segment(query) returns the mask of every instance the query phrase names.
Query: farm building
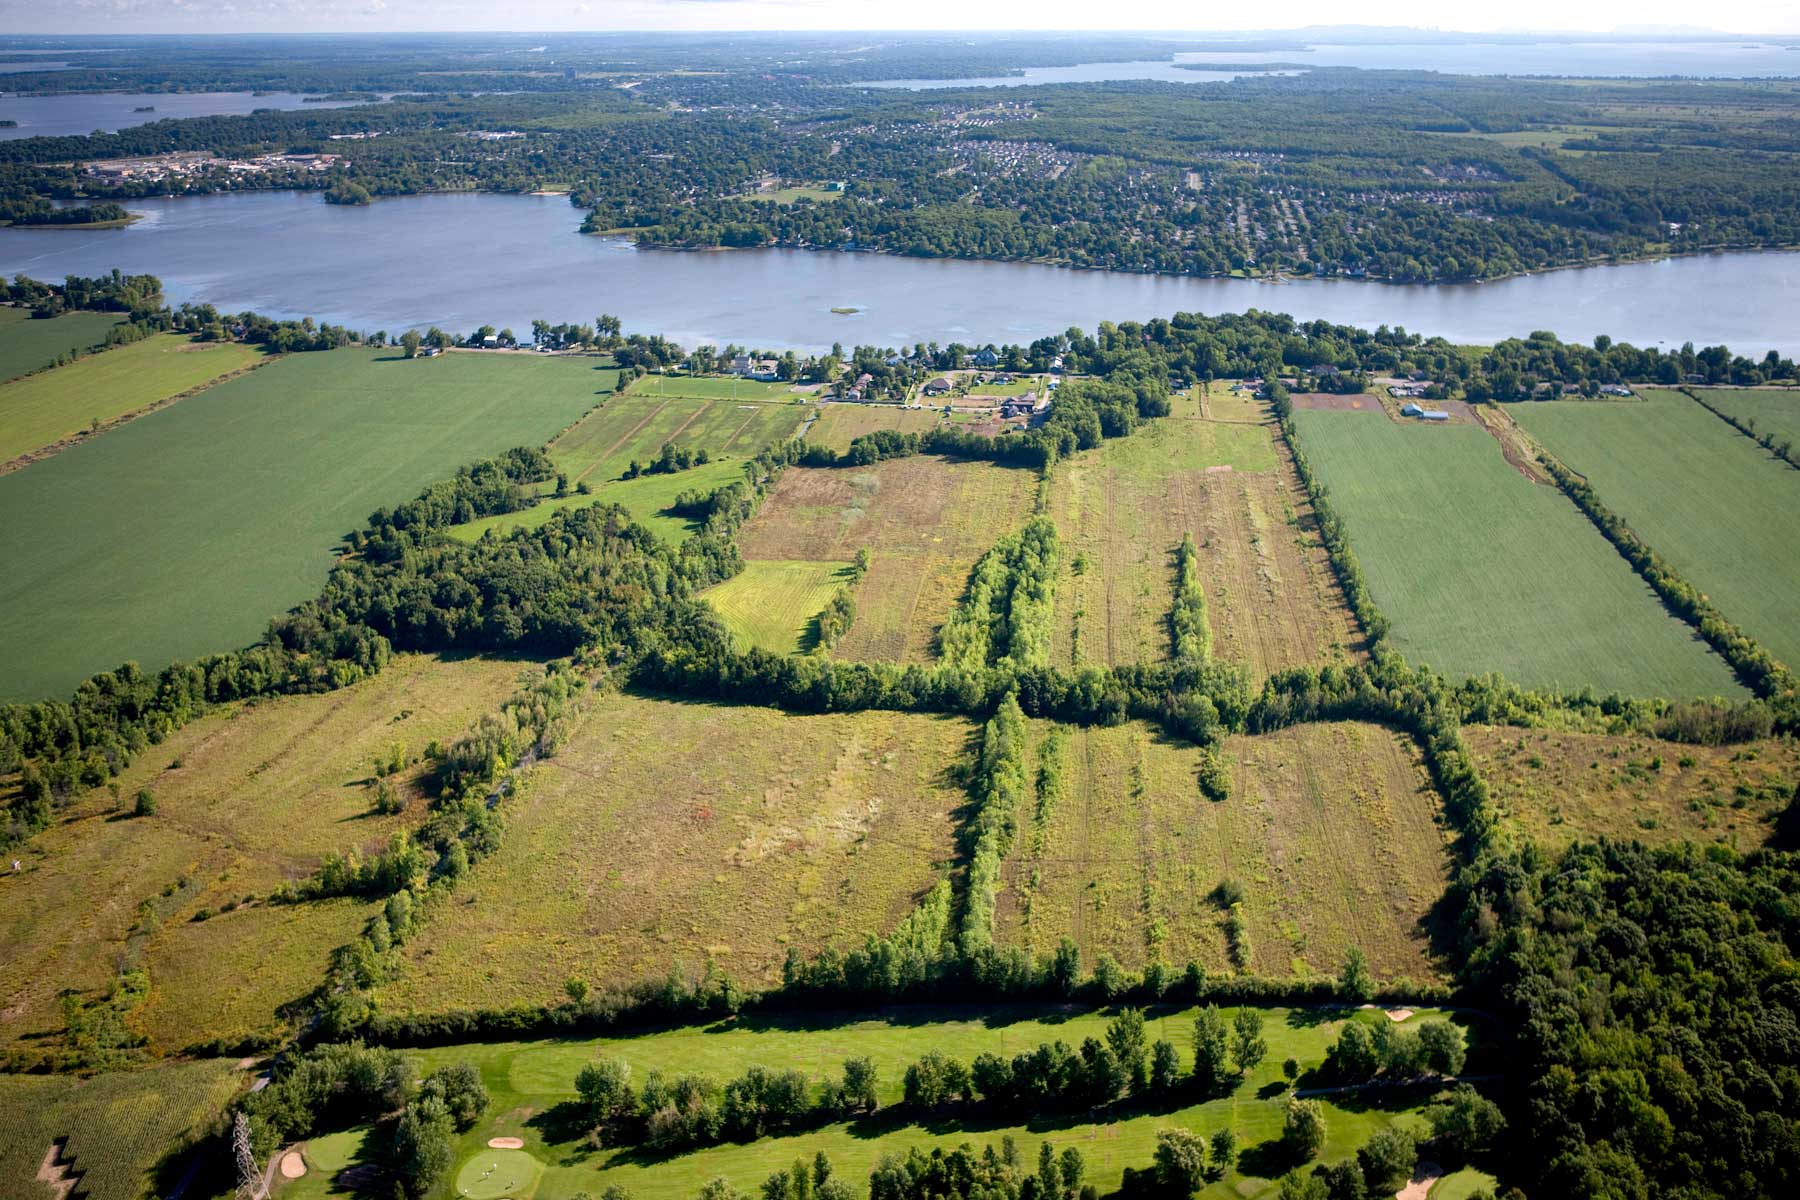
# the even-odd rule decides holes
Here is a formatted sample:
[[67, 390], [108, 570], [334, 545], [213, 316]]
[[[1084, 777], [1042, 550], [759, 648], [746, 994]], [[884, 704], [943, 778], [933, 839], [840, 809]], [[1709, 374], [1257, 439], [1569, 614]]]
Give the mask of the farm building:
[[951, 384], [947, 378], [940, 377], [929, 381], [924, 386], [924, 394], [928, 396], [941, 396], [947, 394], [951, 391]]
[[1444, 411], [1426, 409], [1415, 402], [1410, 402], [1401, 408], [1402, 415], [1408, 416], [1427, 421], [1448, 421], [1449, 413]]
[[1418, 403], [1414, 402], [1410, 402], [1402, 406], [1401, 410], [1402, 415], [1417, 417], [1421, 415], [1424, 411]]

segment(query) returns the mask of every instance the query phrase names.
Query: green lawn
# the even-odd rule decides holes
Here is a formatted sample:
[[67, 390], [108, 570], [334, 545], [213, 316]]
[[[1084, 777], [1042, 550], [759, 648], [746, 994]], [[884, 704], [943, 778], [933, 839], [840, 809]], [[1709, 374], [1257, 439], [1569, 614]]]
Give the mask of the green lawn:
[[162, 334], [80, 359], [70, 364], [0, 386], [0, 463], [34, 451], [88, 428], [93, 421], [103, 423], [197, 387], [263, 359], [260, 349], [237, 343], [195, 343], [183, 335]]
[[347, 350], [293, 355], [0, 479], [0, 649], [0, 700], [63, 695], [85, 676], [131, 659], [153, 669], [175, 659], [247, 644], [259, 635], [271, 616], [314, 594], [325, 579], [338, 539], [380, 506], [402, 502], [466, 462], [521, 444], [540, 445], [592, 407], [612, 377], [581, 359], [460, 354], [410, 362], [375, 351]]
[[633, 518], [667, 540], [680, 542], [699, 528], [698, 522], [668, 511], [678, 495], [689, 490], [708, 491], [743, 478], [743, 460], [723, 458], [687, 470], [666, 474], [643, 475], [631, 480], [614, 480], [593, 485], [590, 495], [572, 493], [561, 498], [552, 497], [522, 511], [483, 518], [451, 529], [451, 535], [472, 543], [491, 528], [502, 532], [516, 528], [537, 528], [561, 510], [603, 502], [617, 503], [626, 508]]
[[821, 203], [839, 200], [845, 195], [842, 191], [810, 186], [792, 186], [752, 193], [742, 198], [758, 202], [785, 204], [791, 204], [799, 199], [805, 198]]
[[1642, 403], [1561, 402], [1519, 405], [1513, 410], [1520, 424], [1572, 469], [1586, 476], [1605, 505], [1621, 516], [1644, 541], [1712, 600], [1726, 616], [1789, 665], [1800, 664], [1800, 473], [1679, 392], [1647, 390]]
[[1788, 440], [1800, 445], [1800, 388], [1774, 389], [1733, 389], [1707, 388], [1698, 390], [1699, 395], [1712, 405], [1751, 425], [1756, 434], [1772, 433], [1778, 442]]
[[1393, 623], [1393, 639], [1408, 658], [1460, 679], [1496, 670], [1525, 687], [1592, 688], [1638, 695], [1745, 697], [1729, 670], [1687, 626], [1666, 613], [1653, 593], [1565, 496], [1551, 486], [1535, 484], [1505, 463], [1496, 439], [1476, 425], [1400, 426], [1379, 413], [1304, 411], [1295, 413], [1301, 444], [1350, 531], [1351, 542], [1377, 602]]
[[0, 307], [0, 381], [9, 380], [51, 364], [63, 353], [86, 348], [103, 343], [111, 328], [125, 320], [119, 313], [75, 312], [48, 319], [32, 319], [29, 309]]
[[636, 396], [685, 397], [701, 399], [777, 402], [791, 402], [799, 398], [791, 383], [758, 381], [730, 376], [667, 376], [650, 374], [633, 381], [627, 389], [627, 394]]
[[973, 396], [1017, 397], [1035, 392], [1040, 385], [1036, 377], [1016, 378], [1012, 383], [979, 383], [969, 387], [968, 394]]
[[844, 580], [847, 563], [812, 561], [748, 561], [741, 573], [701, 594], [715, 608], [742, 648], [759, 648], [780, 654], [809, 651], [816, 642], [815, 620]]

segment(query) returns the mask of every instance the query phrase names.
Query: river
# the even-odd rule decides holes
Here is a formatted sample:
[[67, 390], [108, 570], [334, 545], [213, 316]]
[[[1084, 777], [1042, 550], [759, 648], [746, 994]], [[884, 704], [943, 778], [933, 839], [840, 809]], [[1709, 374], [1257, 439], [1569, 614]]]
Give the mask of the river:
[[834, 342], [900, 347], [922, 341], [1019, 342], [1102, 321], [1261, 309], [1367, 327], [1388, 324], [1468, 343], [1486, 343], [1540, 329], [1585, 342], [1600, 332], [1641, 345], [1728, 344], [1740, 353], [1800, 355], [1800, 253], [1734, 253], [1558, 271], [1482, 284], [1430, 286], [1311, 280], [1278, 283], [1073, 270], [1041, 265], [794, 250], [688, 252], [639, 249], [625, 240], [578, 235], [578, 212], [563, 197], [453, 194], [386, 199], [364, 208], [327, 205], [316, 193], [252, 192], [128, 203], [146, 218], [121, 230], [0, 228], [0, 273], [50, 279], [119, 269], [160, 275], [171, 301], [209, 301], [224, 310], [313, 317], [365, 331], [432, 325], [464, 333], [486, 323], [527, 333], [532, 319], [590, 322], [601, 311], [620, 315], [627, 330], [662, 333], [680, 342], [822, 349]]

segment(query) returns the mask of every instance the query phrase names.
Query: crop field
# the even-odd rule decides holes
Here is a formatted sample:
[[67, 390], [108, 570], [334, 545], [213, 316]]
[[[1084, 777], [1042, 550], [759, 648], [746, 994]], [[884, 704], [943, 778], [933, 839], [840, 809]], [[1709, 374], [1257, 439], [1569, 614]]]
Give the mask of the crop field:
[[701, 593], [723, 619], [742, 649], [753, 647], [786, 654], [811, 650], [817, 639], [815, 620], [845, 581], [849, 563], [753, 560], [736, 576]]
[[1222, 746], [1232, 779], [1229, 799], [1210, 802], [1197, 789], [1198, 749], [1165, 741], [1143, 725], [1062, 730], [1060, 749], [1044, 740], [1051, 726], [1037, 723], [1035, 779], [1040, 782], [1043, 760], [1054, 759], [1061, 788], [1038, 791], [1038, 811], [1022, 821], [1001, 899], [999, 940], [1047, 954], [1065, 935], [1076, 939], [1088, 961], [1103, 950], [1131, 968], [1157, 957], [1176, 969], [1193, 959], [1215, 973], [1233, 968], [1217, 889], [1228, 880], [1240, 886], [1248, 949], [1241, 959], [1249, 972], [1273, 978], [1334, 973], [1349, 947], [1363, 949], [1378, 977], [1434, 977], [1418, 922], [1444, 889], [1449, 859], [1445, 835], [1437, 825], [1438, 802], [1409, 743], [1379, 727], [1356, 723], [1309, 725], [1257, 737], [1233, 736]]
[[[447, 744], [514, 690], [523, 666], [516, 662], [403, 655], [376, 677], [338, 692], [229, 705], [193, 722], [142, 754], [119, 779], [119, 804], [128, 811], [139, 788], [149, 788], [157, 800], [157, 815], [137, 819], [113, 810], [113, 795], [103, 787], [78, 800], [60, 822], [14, 852], [25, 869], [0, 875], [0, 930], [10, 967], [0, 981], [0, 1049], [13, 1049], [63, 1026], [56, 994], [64, 987], [101, 991], [118, 963], [129, 958], [149, 968], [153, 991], [138, 1015], [158, 1050], [170, 1051], [206, 1038], [272, 1029], [275, 1008], [318, 984], [329, 950], [359, 931], [361, 904], [270, 906], [260, 902], [278, 885], [309, 873], [329, 852], [376, 846], [423, 815], [422, 766], [410, 766], [389, 781], [409, 805], [400, 816], [373, 813], [373, 763], [397, 747], [416, 759], [432, 739]], [[156, 920], [140, 927], [137, 906], [148, 901]]]
[[667, 376], [652, 374], [638, 378], [627, 387], [626, 394], [646, 398], [681, 397], [728, 401], [791, 402], [799, 398], [792, 383], [760, 381], [732, 376], [720, 377]]
[[1522, 686], [1679, 697], [1746, 697], [1727, 666], [1685, 625], [1666, 613], [1656, 596], [1579, 511], [1553, 486], [1533, 483], [1507, 464], [1494, 437], [1476, 425], [1401, 426], [1377, 413], [1300, 411], [1294, 414], [1302, 446], [1343, 520], [1376, 602], [1393, 623], [1392, 638], [1408, 659], [1458, 679], [1498, 671]]
[[1243, 665], [1257, 678], [1290, 665], [1348, 660], [1360, 640], [1310, 521], [1310, 510], [1292, 475], [1292, 466], [1265, 426], [1208, 421], [1175, 415], [1057, 464], [1050, 488], [1051, 510], [1065, 547], [1058, 580], [1052, 647], [1055, 660], [1063, 666], [1165, 661], [1169, 650], [1168, 615], [1173, 596], [1173, 554], [1187, 532], [1195, 537], [1216, 657]]
[[631, 394], [614, 397], [555, 439], [548, 449], [560, 468], [569, 474], [571, 483], [585, 480], [595, 487], [620, 477], [632, 461], [650, 462], [669, 441], [717, 456], [750, 457], [766, 446], [795, 436], [808, 411], [805, 405], [761, 403]]
[[0, 1195], [50, 1198], [55, 1194], [34, 1179], [54, 1141], [67, 1138], [64, 1156], [71, 1170], [81, 1173], [77, 1195], [103, 1200], [135, 1200], [147, 1194], [166, 1195], [171, 1178], [151, 1192], [153, 1173], [168, 1151], [205, 1134], [245, 1079], [232, 1060], [215, 1059], [162, 1065], [142, 1071], [107, 1074], [86, 1079], [64, 1076], [0, 1074]]
[[1698, 393], [1711, 404], [1750, 424], [1756, 434], [1773, 433], [1778, 442], [1785, 440], [1800, 444], [1800, 388], [1729, 389], [1707, 388]]
[[49, 365], [62, 354], [103, 343], [111, 329], [124, 320], [124, 314], [93, 312], [72, 312], [48, 319], [34, 319], [25, 308], [0, 307], [0, 381], [7, 381]]
[[876, 405], [849, 403], [833, 403], [820, 406], [818, 418], [808, 430], [806, 436], [809, 443], [816, 443], [841, 452], [846, 451], [856, 437], [882, 430], [893, 430], [904, 433], [923, 433], [938, 426], [941, 412], [934, 408], [907, 408], [894, 405]]
[[1603, 502], [1741, 628], [1790, 666], [1800, 660], [1800, 527], [1793, 518], [1800, 510], [1800, 471], [1778, 459], [1681, 393], [1646, 389], [1642, 403], [1561, 402], [1521, 405], [1516, 415], [1521, 425], [1573, 470], [1585, 475]]
[[66, 366], [0, 386], [0, 463], [4, 463], [78, 433], [207, 384], [224, 375], [261, 362], [264, 356], [258, 348], [238, 343], [202, 343], [174, 334], [159, 334], [141, 341], [82, 358]]
[[[1105, 1195], [1118, 1187], [1124, 1168], [1150, 1164], [1157, 1130], [1176, 1126], [1207, 1134], [1227, 1125], [1235, 1131], [1247, 1170], [1269, 1160], [1258, 1148], [1279, 1135], [1284, 1098], [1280, 1062], [1293, 1056], [1307, 1072], [1318, 1066], [1346, 1020], [1346, 1013], [1264, 1009], [1268, 1058], [1227, 1096], [1196, 1104], [1181, 1096], [1094, 1124], [1081, 1113], [1014, 1124], [1004, 1115], [950, 1113], [916, 1125], [903, 1113], [882, 1112], [810, 1131], [696, 1150], [666, 1158], [557, 1139], [544, 1115], [574, 1097], [573, 1078], [583, 1065], [602, 1057], [623, 1057], [635, 1084], [655, 1069], [667, 1075], [696, 1070], [729, 1080], [752, 1064], [801, 1070], [820, 1080], [837, 1077], [845, 1057], [866, 1056], [876, 1065], [878, 1101], [884, 1108], [900, 1098], [904, 1068], [932, 1049], [968, 1062], [983, 1051], [1011, 1055], [1055, 1039], [1077, 1046], [1084, 1038], [1102, 1036], [1108, 1013], [1023, 1006], [990, 1008], [978, 1014], [956, 1008], [908, 1008], [904, 1013], [855, 1019], [833, 1014], [770, 1020], [750, 1019], [622, 1039], [541, 1041], [454, 1046], [409, 1052], [423, 1071], [464, 1060], [477, 1066], [494, 1099], [489, 1116], [459, 1142], [457, 1165], [494, 1155], [485, 1142], [494, 1136], [516, 1136], [543, 1173], [536, 1195], [545, 1199], [619, 1186], [642, 1200], [685, 1200], [716, 1175], [754, 1195], [765, 1177], [821, 1150], [858, 1195], [881, 1155], [971, 1142], [978, 1147], [1012, 1136], [1027, 1167], [1036, 1161], [1039, 1141], [1080, 1149], [1088, 1179]], [[1425, 1126], [1417, 1110], [1430, 1096], [1415, 1094], [1327, 1108], [1328, 1139], [1320, 1161], [1346, 1158], [1374, 1131], [1393, 1123], [1417, 1132]], [[1187, 1069], [1194, 1010], [1169, 1008], [1147, 1013], [1146, 1037], [1172, 1042]], [[1275, 1188], [1267, 1178], [1232, 1172], [1197, 1193], [1204, 1200], [1274, 1196]], [[309, 1178], [279, 1194], [279, 1200], [308, 1200], [327, 1195], [328, 1178]], [[1426, 1009], [1407, 1019], [1414, 1024], [1443, 1015]], [[1365, 1011], [1351, 1020], [1388, 1020], [1382, 1014]], [[340, 1136], [329, 1151], [338, 1154], [351, 1136]], [[1479, 1030], [1469, 1032], [1480, 1060]]]
[[1521, 829], [1545, 845], [1558, 848], [1575, 840], [1605, 837], [1659, 844], [1680, 840], [1724, 843], [1746, 852], [1765, 843], [1774, 818], [1791, 801], [1800, 771], [1800, 747], [1792, 738], [1773, 738], [1742, 745], [1711, 747], [1662, 742], [1652, 738], [1489, 726], [1468, 726], [1463, 733], [1496, 804]]
[[271, 616], [318, 592], [340, 538], [378, 507], [402, 502], [466, 462], [522, 444], [540, 444], [588, 410], [609, 374], [594, 371], [585, 360], [460, 354], [419, 361], [350, 349], [291, 355], [0, 479], [0, 647], [0, 700], [63, 695], [89, 674], [132, 659], [153, 670], [174, 659], [241, 646], [259, 637]]
[[932, 662], [937, 631], [960, 599], [975, 561], [1000, 537], [1018, 528], [1031, 513], [1037, 473], [980, 462], [959, 462], [919, 456], [885, 461], [866, 468], [788, 469], [738, 538], [745, 558], [755, 560], [842, 562], [852, 560], [860, 547], [870, 550], [871, 568], [857, 588], [857, 620], [832, 651], [836, 659]]
[[698, 973], [709, 956], [736, 979], [762, 985], [776, 978], [789, 946], [807, 952], [888, 931], [940, 877], [940, 865], [954, 855], [952, 811], [967, 802], [956, 778], [972, 729], [961, 720], [889, 713], [798, 716], [765, 709], [616, 696], [596, 702], [553, 757], [534, 769], [520, 798], [507, 804], [507, 841], [406, 946], [407, 967], [380, 995], [390, 1011], [414, 1011], [554, 1000], [571, 976], [602, 984], [665, 976], [675, 966]]

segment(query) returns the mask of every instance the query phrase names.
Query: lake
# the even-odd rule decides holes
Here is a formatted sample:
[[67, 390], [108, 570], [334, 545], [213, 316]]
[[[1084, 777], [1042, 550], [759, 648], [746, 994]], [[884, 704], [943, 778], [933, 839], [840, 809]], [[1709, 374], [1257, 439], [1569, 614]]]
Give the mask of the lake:
[[[313, 101], [298, 92], [216, 92], [208, 93], [107, 93], [42, 96], [0, 95], [0, 118], [17, 120], [17, 128], [0, 128], [0, 141], [37, 136], [84, 135], [95, 132], [112, 132], [164, 119], [224, 115], [246, 115], [258, 109], [344, 108], [364, 101]], [[134, 111], [143, 105], [155, 108], [153, 112]]]
[[[1186, 84], [1227, 81], [1248, 74], [1294, 74], [1290, 71], [1205, 71], [1184, 69], [1174, 65], [1180, 56], [1173, 59], [1080, 64], [1071, 66], [1022, 68], [1020, 75], [953, 79], [884, 80], [854, 85], [869, 88], [923, 90], [976, 87], [1012, 87], [1143, 79]], [[1258, 57], [1246, 56], [1233, 61], [1265, 63], [1290, 53], [1283, 51]]]
[[1584, 342], [1600, 332], [1641, 345], [1728, 344], [1741, 353], [1800, 352], [1800, 252], [1735, 253], [1549, 272], [1484, 284], [1426, 286], [1316, 279], [1281, 283], [1072, 270], [1043, 265], [792, 250], [705, 252], [642, 250], [622, 239], [578, 235], [579, 211], [561, 197], [463, 193], [386, 199], [364, 208], [327, 205], [317, 193], [253, 192], [128, 202], [146, 218], [121, 230], [0, 228], [0, 273], [50, 279], [119, 269], [160, 275], [172, 301], [206, 301], [224, 310], [313, 317], [365, 331], [432, 325], [463, 333], [488, 323], [526, 333], [532, 319], [590, 322], [601, 311], [617, 314], [631, 331], [660, 332], [688, 346], [707, 343], [819, 350], [835, 342], [901, 347], [922, 341], [1019, 342], [1102, 321], [1261, 309], [1367, 327], [1387, 324], [1470, 343], [1488, 343], [1542, 328]]

